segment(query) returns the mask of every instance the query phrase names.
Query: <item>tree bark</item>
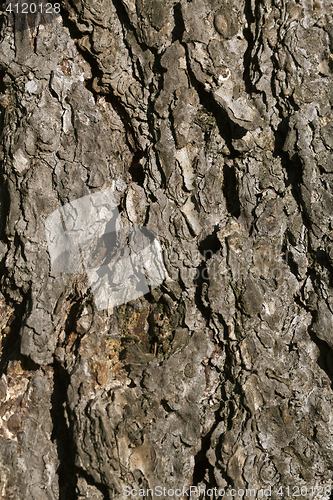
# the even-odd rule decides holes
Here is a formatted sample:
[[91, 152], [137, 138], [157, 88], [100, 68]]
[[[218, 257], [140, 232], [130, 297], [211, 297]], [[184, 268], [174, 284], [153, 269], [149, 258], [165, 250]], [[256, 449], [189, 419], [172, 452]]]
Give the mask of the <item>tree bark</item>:
[[[0, 255], [1, 263], [0, 496], [5, 499], [122, 499], [149, 495], [148, 488], [163, 498], [198, 498], [226, 496], [281, 499], [300, 494], [313, 499], [331, 499], [333, 460], [333, 394], [332, 390], [333, 304], [332, 272], [333, 258], [333, 90], [333, 6], [329, 0], [179, 0], [67, 0], [48, 9], [45, 0], [35, 4], [43, 13], [22, 14], [23, 2], [11, 14], [3, 3], [1, 21], [1, 118]], [[54, 269], [47, 233], [48, 217], [67, 204], [111, 190], [119, 212], [116, 244], [127, 246], [121, 228], [147, 227], [161, 248], [166, 273], [162, 283], [142, 296], [115, 306], [97, 308], [95, 290], [84, 271]], [[105, 242], [93, 254], [95, 268], [105, 263], [110, 252]]]

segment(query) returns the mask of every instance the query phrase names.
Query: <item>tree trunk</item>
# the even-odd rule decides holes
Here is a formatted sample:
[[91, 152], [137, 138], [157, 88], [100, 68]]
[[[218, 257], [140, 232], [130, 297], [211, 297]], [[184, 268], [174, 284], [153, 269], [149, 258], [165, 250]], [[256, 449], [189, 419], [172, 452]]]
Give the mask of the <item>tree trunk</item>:
[[[301, 494], [308, 499], [330, 499], [333, 473], [333, 393], [332, 389], [333, 305], [332, 271], [333, 261], [333, 77], [333, 7], [330, 0], [70, 0], [52, 4], [28, 2], [37, 13], [24, 14], [25, 3], [2, 3], [0, 60], [2, 120], [0, 218], [1, 293], [0, 298], [1, 356], [0, 496], [5, 499], [122, 499], [137, 496], [172, 498], [265, 498], [282, 499]], [[131, 282], [130, 255], [136, 251], [140, 261], [145, 244], [159, 265], [160, 282], [149, 281], [152, 260], [140, 273], [151, 284], [148, 291]], [[85, 203], [104, 208], [102, 237], [93, 230], [97, 224], [86, 216]], [[117, 300], [110, 282], [126, 295]], [[65, 245], [69, 235], [78, 245]], [[117, 215], [111, 225], [111, 207]]]

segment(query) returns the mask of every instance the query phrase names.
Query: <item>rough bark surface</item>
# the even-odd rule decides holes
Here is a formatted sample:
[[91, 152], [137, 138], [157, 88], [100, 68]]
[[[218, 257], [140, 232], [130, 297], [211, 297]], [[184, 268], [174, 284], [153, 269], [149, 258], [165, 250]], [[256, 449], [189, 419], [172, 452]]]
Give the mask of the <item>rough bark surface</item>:
[[[272, 499], [289, 498], [280, 488], [307, 488], [307, 498], [329, 499], [333, 473], [333, 287], [333, 180], [333, 7], [330, 0], [64, 0], [59, 15], [9, 14], [2, 3], [0, 60], [1, 70], [1, 120], [0, 253], [1, 265], [0, 496], [4, 499], [124, 499], [124, 488], [228, 488], [261, 490], [271, 487]], [[147, 224], [158, 233], [168, 276], [160, 286], [144, 296], [111, 310], [98, 311], [85, 275], [52, 272], [45, 231], [46, 218], [65, 203], [113, 187], [124, 227]], [[192, 499], [201, 497], [192, 489]]]

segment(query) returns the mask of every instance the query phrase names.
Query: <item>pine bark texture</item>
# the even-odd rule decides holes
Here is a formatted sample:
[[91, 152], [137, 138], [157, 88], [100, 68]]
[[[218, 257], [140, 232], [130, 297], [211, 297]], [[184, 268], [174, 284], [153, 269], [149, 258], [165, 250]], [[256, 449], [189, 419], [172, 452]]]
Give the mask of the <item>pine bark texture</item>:
[[[235, 488], [237, 500], [244, 497], [239, 489], [253, 489], [259, 499], [259, 490], [271, 488], [271, 499], [289, 498], [280, 488], [307, 488], [307, 498], [329, 500], [333, 474], [333, 287], [332, 283], [333, 255], [333, 8], [331, 0], [63, 0], [60, 15], [9, 14], [2, 3], [0, 60], [1, 70], [1, 118], [0, 255], [1, 263], [0, 498], [20, 500], [125, 499], [125, 488]], [[52, 271], [45, 232], [45, 219], [65, 203], [113, 187], [124, 227], [148, 225], [158, 234], [168, 275], [161, 285], [144, 296], [110, 310], [98, 311], [85, 275]], [[191, 498], [201, 498], [193, 489]]]

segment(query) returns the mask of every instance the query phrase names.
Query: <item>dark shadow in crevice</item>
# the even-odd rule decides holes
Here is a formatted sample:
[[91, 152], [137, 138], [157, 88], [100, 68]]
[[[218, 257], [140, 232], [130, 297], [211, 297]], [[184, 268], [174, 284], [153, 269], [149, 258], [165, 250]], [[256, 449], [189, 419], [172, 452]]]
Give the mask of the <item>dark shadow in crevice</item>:
[[[148, 46], [148, 45], [138, 38], [135, 27], [131, 22], [125, 7], [123, 1], [117, 0], [113, 0], [113, 4], [120, 22], [125, 29], [126, 30], [132, 32], [134, 36], [137, 43], [143, 51], [148, 50], [154, 50]], [[126, 38], [125, 36], [124, 39], [125, 43], [127, 43]], [[131, 47], [127, 44], [130, 51]]]
[[[327, 270], [329, 280], [328, 281], [328, 285], [329, 287], [333, 287], [333, 268], [328, 256], [325, 250], [318, 248], [313, 254], [316, 265], [317, 264], [323, 268]], [[317, 275], [317, 284], [319, 290], [320, 288], [320, 282], [321, 280], [320, 275]]]
[[205, 321], [208, 328], [211, 319], [212, 311], [208, 304], [204, 302], [203, 294], [204, 288], [205, 283], [205, 287], [209, 286], [210, 280], [209, 275], [207, 269], [207, 263], [204, 259], [196, 269], [195, 286], [196, 284], [195, 296], [194, 301], [195, 299], [195, 304]]
[[226, 163], [224, 163], [223, 170], [223, 192], [226, 202], [227, 209], [231, 216], [238, 218], [241, 212], [241, 206], [239, 197], [238, 192], [238, 185], [234, 166], [230, 166]]
[[[215, 412], [215, 420], [211, 428], [207, 434], [202, 437], [201, 447], [195, 458], [195, 463], [193, 477], [193, 485], [195, 486], [201, 483], [205, 484], [210, 488], [217, 486], [214, 474], [214, 468], [210, 463], [207, 456], [208, 450], [212, 447], [216, 455], [217, 464], [221, 459], [221, 449], [223, 442], [223, 433], [221, 432], [218, 443], [212, 443], [211, 439], [214, 432], [220, 423], [225, 420], [227, 415], [227, 430], [231, 429], [233, 424], [234, 410], [233, 403], [230, 398], [226, 393], [222, 384], [221, 386], [221, 402], [219, 407]], [[232, 368], [235, 364], [235, 356], [230, 347], [226, 343], [226, 352], [227, 356], [225, 360], [224, 377], [232, 383], [235, 393], [241, 394], [241, 389], [239, 384], [235, 383], [234, 377], [232, 373]], [[217, 317], [225, 332], [227, 332], [227, 327], [221, 315], [219, 313]], [[220, 468], [220, 473], [229, 484], [233, 484], [230, 479]], [[230, 407], [224, 413], [223, 408], [227, 406]]]
[[316, 334], [312, 331], [310, 326], [309, 333], [311, 339], [317, 346], [319, 350], [320, 354], [317, 360], [318, 365], [326, 374], [329, 378], [331, 382], [331, 387], [330, 385], [331, 391], [333, 388], [333, 365], [330, 367], [330, 363], [332, 360], [332, 350], [325, 341], [318, 338]]
[[109, 489], [106, 485], [100, 483], [96, 483], [92, 476], [85, 471], [77, 467], [76, 468], [76, 472], [78, 477], [82, 477], [86, 481], [89, 486], [93, 486], [94, 487], [102, 493], [103, 497], [104, 500], [111, 500], [111, 498], [115, 498], [110, 496]]
[[253, 89], [252, 80], [250, 75], [251, 69], [253, 62], [252, 52], [254, 47], [254, 39], [251, 28], [251, 24], [255, 23], [255, 18], [252, 12], [251, 0], [246, 0], [245, 3], [244, 13], [247, 21], [247, 27], [243, 31], [244, 37], [247, 42], [247, 49], [244, 54], [244, 60], [243, 58], [244, 67], [243, 78], [245, 85], [246, 90], [248, 94], [252, 95]]
[[[4, 171], [3, 162], [1, 162], [0, 167], [0, 240], [4, 241], [8, 246], [8, 240], [5, 229], [6, 229], [6, 224], [10, 210], [10, 196], [8, 188], [3, 172]], [[3, 277], [5, 273], [4, 262], [0, 262], [0, 272], [3, 271], [1, 274]], [[2, 127], [0, 130], [0, 141], [2, 136]], [[0, 119], [3, 119], [2, 115]]]
[[201, 254], [204, 256], [205, 260], [207, 260], [210, 258], [222, 248], [221, 245], [220, 241], [218, 238], [217, 233], [219, 230], [219, 226], [215, 224], [213, 232], [200, 242], [198, 248]]
[[[0, 375], [6, 372], [9, 361], [21, 361], [21, 367], [25, 370], [37, 370], [40, 366], [29, 358], [22, 355], [20, 351], [21, 341], [20, 332], [26, 318], [30, 315], [32, 308], [31, 290], [25, 293], [13, 283], [14, 279], [6, 265], [6, 254], [0, 263], [0, 289], [5, 299], [5, 303], [14, 310], [5, 326], [8, 330], [2, 332], [1, 352], [0, 361]], [[0, 239], [4, 241], [8, 248], [10, 244], [6, 234], [6, 224], [10, 210], [10, 196], [7, 184], [5, 180], [3, 164], [1, 161], [0, 174]], [[21, 239], [16, 232], [12, 245], [21, 250], [24, 257], [24, 248]], [[15, 296], [21, 296], [21, 303]]]
[[288, 152], [284, 151], [284, 147], [289, 128], [288, 123], [289, 118], [286, 118], [281, 120], [281, 121], [275, 132], [275, 145], [273, 154], [275, 158], [280, 158], [281, 164], [286, 174], [287, 180], [286, 187], [291, 187], [292, 194], [300, 210], [303, 220], [304, 225], [309, 229], [311, 226], [311, 221], [309, 220], [300, 189], [300, 186], [302, 182], [303, 172], [302, 163], [296, 152], [291, 158]]
[[163, 74], [167, 71], [161, 64], [161, 58], [164, 52], [160, 53], [151, 48], [150, 50], [154, 53], [154, 63], [152, 69], [155, 77], [149, 85], [149, 93], [147, 109], [147, 121], [149, 133], [151, 137], [151, 140], [155, 146], [152, 151], [155, 155], [156, 165], [161, 176], [161, 180], [160, 187], [165, 189], [167, 185], [167, 180], [166, 175], [160, 160], [156, 143], [160, 140], [161, 136], [160, 128], [156, 127], [155, 104], [164, 86], [164, 81]]
[[215, 479], [213, 472], [213, 468], [209, 462], [207, 457], [207, 453], [211, 446], [211, 438], [212, 434], [216, 428], [221, 419], [217, 417], [219, 409], [215, 413], [215, 421], [210, 431], [206, 435], [201, 438], [201, 445], [200, 449], [194, 458], [195, 463], [194, 467], [193, 476], [193, 487], [203, 483], [209, 484], [209, 488], [214, 488], [218, 486]]
[[198, 248], [203, 257], [203, 259], [200, 264], [196, 269], [196, 275], [194, 279], [196, 287], [195, 298], [195, 303], [206, 322], [207, 326], [208, 326], [211, 320], [212, 312], [208, 304], [203, 297], [204, 284], [209, 285], [210, 279], [207, 267], [207, 261], [213, 257], [221, 248], [221, 244], [217, 236], [219, 226], [215, 225], [213, 232], [200, 242]]
[[[187, 66], [189, 79], [192, 85], [196, 90], [199, 97], [200, 103], [214, 118], [219, 131], [220, 136], [225, 140], [230, 153], [227, 158], [231, 160], [242, 156], [242, 154], [235, 150], [232, 143], [233, 139], [241, 139], [248, 131], [230, 120], [227, 113], [217, 104], [213, 96], [205, 90], [204, 85], [198, 82], [190, 67], [189, 59], [190, 59], [187, 46], [184, 44], [188, 62]], [[235, 169], [225, 164], [224, 165], [224, 179], [223, 192], [226, 199], [227, 209], [232, 216], [239, 217], [241, 210], [238, 193]]]
[[[1, 141], [3, 137], [4, 125], [5, 119], [6, 107], [4, 102], [0, 102], [0, 141]], [[4, 82], [4, 78], [6, 74], [6, 70], [0, 70], [0, 92], [1, 94], [5, 94], [7, 87], [5, 83]], [[3, 184], [1, 181], [0, 186], [1, 189], [0, 194], [0, 198], [2, 201], [2, 198], [1, 193]]]
[[[302, 180], [302, 166], [299, 158], [295, 154], [291, 159], [288, 152], [284, 151], [285, 142], [289, 131], [289, 118], [283, 118], [279, 124], [275, 133], [275, 138], [274, 149], [273, 154], [275, 158], [280, 158], [282, 165], [285, 169], [287, 174], [287, 182], [286, 187], [290, 186], [295, 189]], [[293, 191], [293, 195], [296, 196], [296, 201], [300, 202], [299, 198], [299, 194], [297, 190]]]
[[[318, 315], [318, 311], [313, 308], [305, 306], [303, 300], [301, 303], [300, 296], [295, 296], [295, 302], [299, 307], [299, 308], [307, 311], [311, 313], [312, 317], [312, 321], [310, 325], [307, 330], [311, 340], [315, 344], [316, 344], [319, 350], [319, 356], [317, 359], [317, 363], [320, 368], [324, 371], [329, 378], [331, 382], [331, 389], [333, 389], [333, 351], [331, 347], [323, 340], [318, 337], [312, 328], [314, 323], [317, 319]], [[312, 270], [313, 279], [316, 279]]]
[[82, 301], [76, 300], [72, 305], [67, 316], [65, 324], [65, 328], [64, 328], [66, 335], [70, 335], [74, 330], [75, 332], [77, 318], [79, 313], [82, 308]]
[[185, 30], [185, 26], [184, 21], [182, 15], [181, 7], [181, 3], [180, 2], [174, 5], [174, 16], [175, 26], [172, 32], [172, 43], [178, 40], [182, 42], [182, 37]]
[[[14, 311], [8, 321], [8, 327], [11, 331], [5, 336], [3, 336], [2, 343], [2, 350], [0, 360], [0, 374], [6, 372], [9, 361], [20, 361], [23, 370], [31, 370], [35, 371], [41, 367], [29, 358], [22, 355], [20, 351], [21, 341], [20, 332], [24, 324], [26, 318], [30, 315], [32, 309], [31, 290], [28, 293], [22, 294], [22, 302], [19, 304], [13, 304]], [[8, 293], [7, 294], [6, 288], [2, 287], [2, 294], [4, 295], [7, 304], [11, 305], [13, 301]]]
[[77, 481], [79, 477], [83, 477], [89, 485], [93, 486], [100, 491], [105, 499], [109, 500], [108, 488], [104, 484], [96, 483], [88, 473], [75, 465], [77, 450], [74, 438], [75, 431], [73, 423], [70, 417], [70, 411], [67, 405], [67, 393], [70, 382], [70, 377], [66, 370], [56, 360], [53, 365], [54, 373], [54, 387], [51, 399], [51, 416], [53, 424], [53, 428], [51, 437], [52, 441], [56, 443], [59, 462], [58, 470], [57, 470], [59, 481], [59, 500], [76, 500], [78, 496], [77, 485]]
[[56, 443], [59, 462], [59, 466], [57, 471], [59, 480], [59, 500], [77, 500], [76, 490], [77, 480], [75, 462], [75, 449], [72, 442], [72, 434], [66, 416], [66, 408], [67, 390], [70, 382], [70, 378], [67, 372], [58, 362], [54, 362], [54, 386], [51, 401], [51, 415], [53, 426], [51, 440]]
[[291, 241], [291, 236], [288, 230], [287, 230], [282, 246], [281, 250], [284, 255], [284, 259], [290, 270], [293, 275], [297, 278], [298, 276], [298, 266], [296, 262], [295, 262], [292, 254], [293, 253], [288, 250], [289, 246], [289, 242]]
[[[72, 39], [76, 41], [82, 38], [83, 36], [82, 32], [79, 30], [74, 21], [70, 19], [68, 11], [63, 6], [61, 12], [62, 19], [64, 27], [68, 28]], [[85, 24], [88, 29], [88, 25], [87, 21], [80, 19], [80, 23]]]
[[142, 164], [141, 166], [140, 160], [144, 157], [144, 153], [141, 151], [137, 151], [134, 155], [130, 166], [128, 172], [129, 170], [130, 176], [131, 174], [132, 181], [143, 187], [145, 176], [144, 170]]

